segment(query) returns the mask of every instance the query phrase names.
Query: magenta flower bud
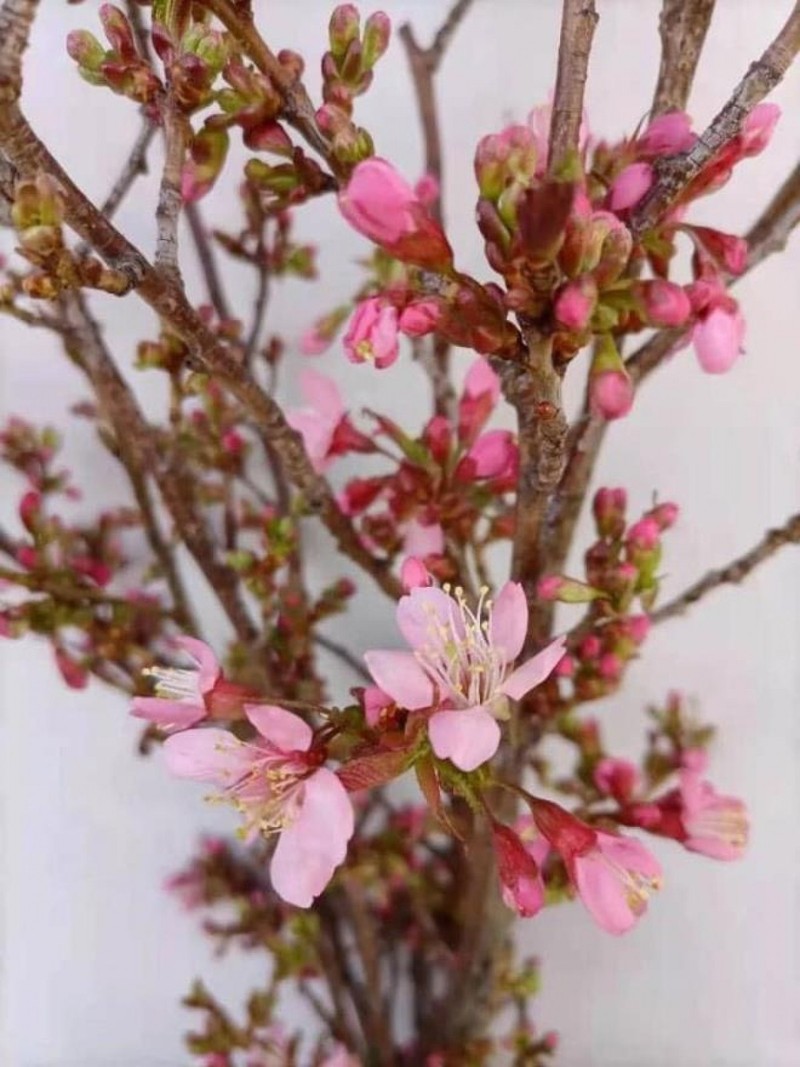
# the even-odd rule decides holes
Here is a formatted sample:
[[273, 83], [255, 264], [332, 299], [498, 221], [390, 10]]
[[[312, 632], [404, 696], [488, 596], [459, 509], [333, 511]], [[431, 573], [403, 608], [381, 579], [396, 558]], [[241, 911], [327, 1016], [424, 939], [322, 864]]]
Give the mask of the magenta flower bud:
[[746, 267], [748, 255], [748, 245], [744, 238], [707, 227], [695, 226], [686, 226], [687, 230], [702, 247], [704, 251], [710, 254], [719, 266], [729, 273], [736, 275], [741, 274]]
[[558, 1032], [554, 1031], [548, 1031], [542, 1036], [541, 1043], [545, 1050], [549, 1052], [555, 1052], [558, 1047], [560, 1038]]
[[355, 167], [347, 185], [339, 194], [338, 200], [340, 209], [345, 218], [358, 232], [382, 246], [399, 260], [434, 269], [447, 269], [452, 263], [452, 251], [442, 230], [430, 217], [410, 186], [386, 160], [374, 157], [363, 161]]
[[649, 512], [648, 516], [654, 519], [662, 531], [671, 527], [676, 523], [679, 516], [680, 510], [678, 505], [672, 502], [665, 502], [658, 505]]
[[608, 195], [608, 205], [611, 211], [618, 212], [627, 210], [634, 206], [648, 191], [653, 184], [654, 176], [651, 165], [643, 162], [631, 164], [623, 169], [614, 181]]
[[639, 786], [639, 774], [637, 766], [628, 760], [607, 757], [600, 760], [594, 770], [593, 776], [595, 784], [602, 794], [614, 797], [620, 804], [629, 803]]
[[625, 490], [620, 488], [601, 488], [596, 493], [593, 500], [593, 512], [598, 533], [606, 537], [619, 537], [624, 529], [625, 512], [627, 507], [627, 496]]
[[581, 331], [587, 327], [597, 304], [597, 286], [592, 276], [586, 276], [568, 283], [559, 291], [554, 304], [554, 315], [559, 324], [570, 330]]
[[602, 647], [599, 638], [595, 635], [591, 634], [584, 638], [580, 644], [578, 650], [580, 659], [584, 661], [591, 661], [596, 659], [600, 654]]
[[429, 208], [439, 199], [440, 193], [440, 186], [438, 181], [432, 174], [426, 173], [417, 181], [414, 187], [414, 193], [424, 207]]
[[348, 3], [339, 5], [334, 9], [329, 21], [329, 35], [330, 51], [335, 58], [343, 57], [350, 43], [359, 38], [360, 28], [360, 16], [358, 8], [353, 4]]
[[443, 415], [436, 415], [429, 420], [423, 432], [423, 439], [437, 463], [444, 464], [450, 453], [452, 445], [452, 428], [449, 420]]
[[736, 361], [741, 353], [745, 329], [745, 321], [738, 308], [732, 312], [718, 306], [695, 324], [692, 333], [692, 342], [702, 369], [707, 373], [718, 374], [727, 372]]
[[391, 21], [388, 15], [381, 10], [370, 15], [365, 24], [362, 41], [363, 47], [363, 54], [362, 59], [364, 68], [370, 70], [388, 49], [391, 33]]
[[554, 676], [564, 678], [570, 678], [574, 675], [576, 668], [575, 660], [568, 652], [561, 659], [554, 670]]
[[244, 449], [245, 443], [240, 433], [235, 429], [231, 428], [224, 433], [221, 439], [221, 445], [224, 451], [230, 455], [235, 457], [241, 455]]
[[405, 591], [409, 592], [413, 589], [432, 585], [433, 579], [422, 561], [418, 558], [410, 556], [403, 561], [400, 571], [400, 581]]
[[622, 674], [624, 665], [619, 656], [614, 653], [608, 652], [601, 656], [598, 663], [598, 671], [601, 677], [606, 681], [615, 682], [620, 680]]
[[399, 322], [399, 328], [402, 333], [412, 337], [418, 337], [426, 335], [434, 330], [440, 317], [440, 309], [438, 303], [431, 299], [424, 299], [410, 304], [400, 313]]
[[765, 149], [770, 141], [776, 125], [781, 115], [781, 108], [777, 104], [766, 102], [756, 105], [744, 121], [740, 135], [742, 156], [747, 157], [757, 155]]
[[637, 146], [641, 154], [654, 156], [671, 155], [689, 151], [698, 138], [691, 129], [691, 119], [685, 111], [671, 111], [658, 117], [650, 122], [638, 140]]
[[558, 575], [550, 575], [542, 577], [537, 586], [537, 594], [544, 600], [575, 604], [582, 603], [588, 603], [604, 596], [603, 592], [585, 583]]
[[650, 619], [647, 615], [642, 614], [627, 617], [624, 621], [624, 627], [626, 635], [638, 646], [642, 645], [649, 634], [651, 627]]
[[101, 4], [99, 12], [100, 19], [107, 38], [112, 48], [124, 61], [139, 60], [135, 44], [135, 40], [131, 26], [126, 16], [120, 9], [109, 3]]
[[654, 517], [644, 517], [629, 528], [626, 539], [629, 546], [642, 550], [650, 551], [658, 546], [660, 539], [661, 528]]
[[683, 325], [691, 313], [691, 306], [689, 298], [682, 287], [672, 282], [661, 279], [642, 282], [638, 289], [642, 297], [647, 318], [649, 324], [658, 327], [673, 327]]
[[276, 121], [269, 119], [250, 127], [245, 132], [243, 138], [246, 146], [255, 151], [268, 151], [274, 154], [291, 158], [293, 151], [292, 141], [282, 126]]
[[19, 505], [19, 514], [22, 522], [28, 530], [33, 530], [38, 523], [41, 513], [42, 499], [40, 493], [32, 490], [24, 494]]
[[629, 413], [633, 405], [633, 385], [627, 374], [623, 371], [607, 371], [595, 376], [591, 379], [590, 398], [590, 405], [593, 413], [608, 421], [624, 417]]
[[492, 430], [481, 435], [471, 447], [466, 458], [472, 461], [474, 476], [480, 478], [496, 478], [507, 474], [514, 469], [517, 461], [517, 446], [513, 433], [503, 430]]
[[355, 363], [372, 363], [377, 369], [383, 369], [394, 363], [398, 355], [398, 316], [396, 308], [384, 303], [379, 297], [371, 297], [357, 305], [343, 341], [349, 360]]
[[544, 600], [553, 601], [557, 600], [564, 581], [560, 575], [549, 575], [540, 579], [537, 585], [537, 596]]
[[184, 202], [194, 202], [210, 191], [222, 170], [227, 156], [229, 137], [226, 129], [215, 129], [205, 126], [194, 136], [189, 148], [189, 157], [186, 162], [181, 177], [181, 192]]

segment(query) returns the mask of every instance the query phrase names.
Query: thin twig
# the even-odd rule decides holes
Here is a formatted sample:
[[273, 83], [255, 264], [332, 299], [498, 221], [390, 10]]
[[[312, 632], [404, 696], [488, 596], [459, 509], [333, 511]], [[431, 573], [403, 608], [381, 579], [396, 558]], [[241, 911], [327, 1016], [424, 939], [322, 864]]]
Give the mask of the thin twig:
[[139, 133], [130, 151], [127, 159], [120, 174], [100, 208], [100, 212], [109, 219], [113, 216], [139, 175], [147, 174], [147, 154], [158, 128], [149, 118], [144, 118]]
[[164, 128], [165, 158], [160, 185], [156, 214], [157, 228], [157, 242], [155, 258], [155, 269], [168, 276], [177, 284], [182, 283], [178, 258], [178, 226], [183, 199], [181, 192], [181, 177], [186, 149], [188, 125], [168, 92], [164, 110]]
[[549, 173], [556, 176], [563, 166], [577, 150], [583, 111], [584, 92], [593, 37], [598, 18], [593, 0], [563, 0], [562, 18], [556, 82], [553, 104], [549, 144]]
[[753, 62], [729, 99], [691, 149], [687, 152], [662, 159], [657, 166], [657, 179], [632, 215], [630, 229], [638, 234], [658, 223], [690, 183], [721, 148], [739, 133], [748, 114], [783, 78], [800, 48], [800, 0], [796, 1], [791, 14], [775, 39], [757, 61]]
[[651, 111], [651, 119], [673, 110], [682, 110], [686, 108], [701, 52], [704, 44], [715, 6], [716, 0], [663, 0], [659, 26], [661, 42], [661, 63]]
[[652, 623], [658, 623], [683, 614], [695, 603], [722, 585], [740, 583], [760, 564], [770, 558], [786, 545], [800, 543], [800, 513], [796, 513], [783, 526], [767, 531], [759, 542], [747, 552], [722, 568], [711, 571], [676, 597], [649, 615]]
[[189, 201], [184, 206], [184, 215], [188, 223], [190, 231], [210, 302], [220, 319], [228, 320], [235, 317], [226, 296], [213, 246], [203, 220], [201, 208], [196, 201]]
[[329, 652], [348, 666], [363, 680], [367, 682], [371, 682], [371, 678], [364, 666], [355, 655], [348, 649], [339, 643], [324, 635], [316, 633], [313, 639], [315, 644]]

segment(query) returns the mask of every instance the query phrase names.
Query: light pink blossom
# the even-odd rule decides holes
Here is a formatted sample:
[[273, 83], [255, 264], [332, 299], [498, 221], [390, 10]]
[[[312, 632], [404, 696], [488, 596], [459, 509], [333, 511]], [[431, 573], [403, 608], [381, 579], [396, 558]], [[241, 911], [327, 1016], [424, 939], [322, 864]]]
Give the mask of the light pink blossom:
[[378, 726], [382, 713], [394, 703], [391, 697], [378, 687], [371, 685], [365, 687], [362, 694], [362, 704], [366, 721], [370, 727]]
[[349, 360], [354, 363], [371, 363], [380, 370], [394, 363], [398, 355], [398, 310], [377, 297], [371, 297], [358, 304], [355, 309], [343, 341]]
[[762, 102], [754, 107], [744, 121], [740, 135], [743, 156], [753, 156], [758, 154], [766, 148], [770, 141], [776, 125], [781, 115], [781, 109], [779, 105], [769, 102]]
[[411, 186], [388, 161], [378, 157], [373, 157], [362, 162], [356, 166], [346, 187], [339, 195], [339, 208], [349, 223], [363, 235], [379, 244], [394, 244], [403, 237], [413, 233], [416, 227], [414, 208], [420, 201]]
[[495, 478], [500, 477], [516, 469], [518, 450], [514, 434], [504, 430], [492, 430], [480, 435], [467, 452], [467, 459], [472, 462], [471, 475], [480, 478]]
[[570, 330], [580, 331], [586, 328], [597, 304], [597, 290], [596, 286], [591, 278], [574, 280], [563, 287], [556, 298], [554, 306], [554, 313], [559, 324]]
[[746, 805], [738, 798], [718, 794], [711, 783], [702, 779], [699, 773], [685, 769], [680, 775], [679, 791], [682, 804], [681, 820], [685, 834], [683, 845], [688, 849], [718, 860], [735, 860], [743, 855], [748, 842], [749, 828]]
[[414, 518], [406, 525], [404, 533], [403, 550], [406, 555], [423, 559], [430, 555], [441, 555], [444, 551], [445, 546], [443, 529], [439, 523], [424, 523]]
[[364, 656], [373, 679], [399, 706], [411, 710], [434, 709], [428, 723], [428, 734], [436, 756], [450, 760], [463, 771], [471, 771], [494, 756], [501, 738], [497, 720], [509, 717], [509, 699], [517, 700], [547, 678], [564, 652], [564, 638], [559, 638], [514, 670], [510, 669], [522, 650], [527, 631], [528, 607], [522, 587], [516, 582], [506, 582], [492, 605], [483, 594], [475, 610], [470, 609], [460, 588], [451, 595], [448, 588], [416, 588], [400, 600], [397, 610], [398, 627], [413, 651], [371, 651]]
[[175, 644], [189, 655], [196, 663], [196, 669], [173, 668], [160, 666], [149, 668], [144, 672], [155, 679], [156, 697], [134, 697], [132, 704], [132, 715], [156, 724], [163, 729], [183, 729], [195, 725], [208, 715], [206, 699], [214, 689], [221, 675], [220, 666], [211, 648], [201, 641], [187, 636], [175, 638]]
[[331, 458], [330, 452], [336, 430], [346, 412], [338, 387], [332, 379], [315, 371], [305, 370], [298, 377], [304, 404], [302, 408], [287, 410], [286, 417], [288, 424], [301, 434], [305, 448], [316, 473], [322, 473], [329, 465]]
[[308, 908], [329, 882], [337, 866], [343, 861], [354, 826], [352, 806], [344, 786], [330, 769], [319, 766], [319, 760], [312, 751], [313, 731], [300, 717], [276, 705], [247, 705], [245, 714], [259, 735], [251, 742], [242, 742], [229, 732], [213, 728], [189, 730], [168, 738], [163, 748], [168, 768], [178, 776], [213, 782], [221, 786], [220, 798], [231, 802], [244, 817], [246, 835], [279, 833], [270, 869], [273, 888], [286, 902]]
[[638, 139], [637, 148], [641, 153], [654, 156], [671, 155], [688, 151], [692, 147], [698, 138], [691, 128], [691, 119], [685, 111], [670, 111], [652, 120]]

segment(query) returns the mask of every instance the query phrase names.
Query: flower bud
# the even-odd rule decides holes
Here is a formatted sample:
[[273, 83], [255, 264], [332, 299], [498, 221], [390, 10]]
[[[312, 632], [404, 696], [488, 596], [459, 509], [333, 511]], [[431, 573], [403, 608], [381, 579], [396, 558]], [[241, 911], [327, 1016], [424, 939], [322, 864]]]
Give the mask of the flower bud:
[[568, 283], [561, 289], [556, 297], [554, 305], [554, 315], [559, 324], [570, 330], [581, 331], [587, 327], [596, 306], [598, 297], [597, 286], [592, 276], [584, 276], [579, 279]]
[[620, 536], [624, 530], [625, 516], [627, 505], [627, 494], [623, 488], [600, 488], [594, 495], [592, 507], [598, 533], [602, 536], [615, 538]]
[[648, 191], [653, 184], [654, 178], [653, 168], [648, 163], [640, 162], [631, 164], [624, 168], [611, 185], [608, 196], [608, 207], [613, 212], [625, 211], [633, 207]]
[[681, 286], [663, 279], [656, 279], [641, 283], [637, 290], [643, 300], [646, 317], [649, 324], [656, 327], [673, 327], [683, 325], [691, 313], [691, 306], [689, 298]]
[[329, 36], [330, 52], [335, 59], [339, 59], [344, 56], [350, 43], [359, 38], [360, 30], [360, 17], [358, 9], [354, 4], [347, 3], [337, 6], [330, 17], [329, 26]]
[[605, 596], [602, 591], [582, 582], [559, 575], [549, 575], [540, 579], [537, 588], [537, 595], [544, 600], [575, 604], [592, 602]]
[[403, 587], [406, 592], [410, 592], [412, 589], [432, 585], [433, 579], [422, 561], [416, 557], [410, 556], [403, 561], [400, 571], [400, 580]]
[[362, 40], [363, 48], [362, 62], [365, 69], [370, 70], [388, 49], [391, 33], [391, 20], [384, 12], [379, 11], [370, 15], [366, 21]]
[[590, 406], [593, 413], [607, 420], [611, 420], [623, 417], [631, 410], [634, 395], [633, 386], [612, 337], [608, 334], [600, 336], [596, 345], [589, 377]]

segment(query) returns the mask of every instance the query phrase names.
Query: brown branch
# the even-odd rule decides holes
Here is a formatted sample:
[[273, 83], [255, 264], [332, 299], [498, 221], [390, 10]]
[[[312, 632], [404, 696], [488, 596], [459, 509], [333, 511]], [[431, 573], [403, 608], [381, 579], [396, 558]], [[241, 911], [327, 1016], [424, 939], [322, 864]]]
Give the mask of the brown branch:
[[716, 0], [663, 0], [659, 26], [661, 42], [661, 63], [651, 111], [651, 119], [673, 110], [682, 110], [686, 108], [701, 52], [704, 44], [715, 6]]
[[650, 617], [652, 622], [659, 623], [685, 613], [692, 605], [722, 585], [740, 583], [760, 564], [770, 558], [786, 545], [800, 543], [800, 512], [793, 516], [781, 527], [767, 531], [760, 541], [750, 550], [721, 569], [712, 570], [682, 593], [652, 613]]
[[19, 586], [31, 592], [45, 594], [60, 603], [78, 606], [105, 606], [112, 608], [131, 610], [162, 616], [173, 614], [157, 604], [143, 600], [135, 602], [110, 595], [100, 587], [80, 585], [69, 579], [63, 580], [56, 575], [16, 570], [11, 568], [0, 567], [0, 582]]
[[661, 160], [657, 167], [657, 180], [632, 215], [630, 227], [636, 235], [658, 223], [688, 185], [721, 148], [739, 133], [748, 114], [783, 78], [800, 48], [800, 0], [797, 0], [789, 17], [776, 38], [757, 61], [753, 62], [727, 102], [695, 144], [689, 151]]
[[[437, 180], [440, 196], [431, 208], [431, 214], [441, 226], [444, 222], [443, 203], [443, 156], [434, 78], [453, 36], [472, 4], [473, 0], [457, 0], [427, 49], [419, 46], [410, 23], [402, 25], [399, 32], [409, 62], [423, 136], [426, 172]], [[453, 415], [456, 400], [449, 374], [450, 345], [443, 338], [435, 337], [415, 344], [415, 354], [428, 375], [433, 389], [435, 412], [449, 417]]]
[[[515, 530], [512, 560], [512, 576], [524, 586], [529, 605], [536, 605], [536, 584], [542, 572], [540, 536], [552, 495], [562, 477], [566, 460], [567, 423], [562, 406], [561, 393], [562, 383], [560, 375], [553, 366], [551, 341], [532, 330], [525, 335], [528, 343], [528, 362], [523, 364], [504, 363], [500, 371], [506, 399], [516, 408], [520, 451]], [[536, 611], [531, 611], [529, 643], [536, 644], [546, 635], [538, 632]]]
[[751, 269], [772, 254], [785, 248], [792, 232], [800, 223], [800, 164], [799, 162], [778, 190], [759, 218], [746, 235], [748, 250], [747, 270]]
[[183, 200], [181, 190], [181, 176], [185, 156], [188, 132], [187, 123], [168, 94], [164, 109], [164, 133], [165, 157], [156, 212], [157, 238], [155, 265], [156, 270], [168, 276], [177, 284], [182, 283], [178, 258], [178, 226]]
[[577, 150], [583, 110], [584, 92], [593, 37], [598, 20], [594, 0], [563, 0], [562, 18], [556, 81], [553, 104], [549, 144], [549, 173], [556, 176], [563, 166]]
[[24, 177], [33, 177], [39, 170], [51, 174], [63, 188], [66, 222], [111, 265], [128, 278], [140, 297], [154, 309], [186, 343], [199, 363], [235, 396], [250, 413], [259, 429], [273, 445], [290, 480], [303, 492], [307, 506], [318, 513], [343, 552], [371, 576], [388, 595], [396, 599], [403, 591], [385, 563], [376, 560], [363, 545], [350, 520], [340, 510], [328, 482], [313, 470], [299, 435], [289, 426], [280, 408], [243, 369], [240, 361], [205, 325], [190, 305], [182, 288], [156, 270], [141, 253], [106, 219], [101, 216], [37, 137], [15, 104], [0, 110], [0, 146]]
[[239, 12], [230, 0], [203, 0], [203, 5], [217, 17], [248, 54], [260, 71], [268, 76], [283, 100], [283, 115], [290, 124], [302, 134], [308, 143], [328, 161], [335, 173], [340, 171], [341, 167], [331, 152], [329, 143], [317, 124], [314, 106], [302, 82], [282, 65], [258, 32], [252, 19]]
[[339, 643], [324, 635], [316, 633], [313, 638], [314, 643], [329, 652], [353, 670], [363, 681], [371, 683], [371, 677], [359, 659], [348, 649]]
[[145, 118], [139, 133], [120, 174], [100, 208], [100, 213], [109, 219], [113, 216], [124, 198], [138, 177], [147, 173], [147, 154], [158, 128], [150, 119]]
[[235, 317], [226, 296], [213, 247], [207, 230], [204, 224], [201, 210], [197, 201], [189, 201], [184, 206], [184, 214], [188, 223], [198, 261], [210, 302], [220, 319], [231, 319]]
[[0, 9], [0, 105], [9, 102], [14, 102], [19, 98], [22, 87], [22, 57], [28, 45], [31, 29], [37, 12], [39, 0], [4, 0]]

